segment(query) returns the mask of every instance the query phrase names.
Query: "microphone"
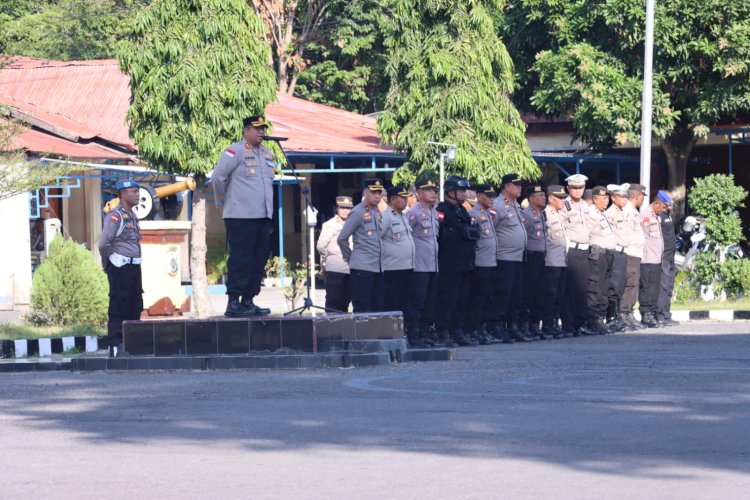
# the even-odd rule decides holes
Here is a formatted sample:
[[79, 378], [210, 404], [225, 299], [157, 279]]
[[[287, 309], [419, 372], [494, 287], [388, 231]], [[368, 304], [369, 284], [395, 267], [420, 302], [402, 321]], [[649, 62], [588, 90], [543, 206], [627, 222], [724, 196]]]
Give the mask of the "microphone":
[[260, 138], [264, 141], [270, 141], [279, 142], [288, 140], [288, 137], [270, 136], [264, 135]]

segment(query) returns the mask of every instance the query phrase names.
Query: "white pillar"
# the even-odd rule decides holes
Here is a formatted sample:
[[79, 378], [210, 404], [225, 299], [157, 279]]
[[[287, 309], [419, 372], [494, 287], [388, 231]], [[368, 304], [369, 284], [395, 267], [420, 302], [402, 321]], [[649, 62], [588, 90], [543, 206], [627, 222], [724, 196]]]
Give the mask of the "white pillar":
[[[653, 88], [652, 76], [653, 68], [653, 41], [654, 19], [654, 0], [646, 0], [646, 24], [644, 58], [644, 69], [642, 103], [642, 118], [641, 139], [640, 162], [640, 183], [646, 187], [646, 192], [650, 194], [651, 154], [652, 120], [653, 109], [652, 102], [653, 98], [652, 94]], [[644, 203], [648, 204], [648, 194]]]

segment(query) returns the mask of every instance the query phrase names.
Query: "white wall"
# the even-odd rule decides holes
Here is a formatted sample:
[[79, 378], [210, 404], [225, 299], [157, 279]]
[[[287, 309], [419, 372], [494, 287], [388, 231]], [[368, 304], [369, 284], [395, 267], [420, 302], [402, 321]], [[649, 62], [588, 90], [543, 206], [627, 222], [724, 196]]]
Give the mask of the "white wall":
[[26, 305], [30, 303], [31, 280], [30, 234], [29, 219], [29, 196], [26, 192], [19, 195], [0, 201], [0, 235], [3, 235], [3, 242], [0, 246], [0, 310], [10, 310], [19, 305]]

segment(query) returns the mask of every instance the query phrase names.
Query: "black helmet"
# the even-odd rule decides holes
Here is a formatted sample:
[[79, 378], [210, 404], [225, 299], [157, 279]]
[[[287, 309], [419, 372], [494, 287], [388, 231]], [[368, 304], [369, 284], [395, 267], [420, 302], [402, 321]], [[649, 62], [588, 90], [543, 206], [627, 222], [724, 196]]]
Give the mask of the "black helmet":
[[444, 182], [444, 191], [447, 192], [455, 190], [463, 190], [470, 189], [470, 184], [468, 180], [462, 177], [454, 175], [451, 175], [446, 178]]

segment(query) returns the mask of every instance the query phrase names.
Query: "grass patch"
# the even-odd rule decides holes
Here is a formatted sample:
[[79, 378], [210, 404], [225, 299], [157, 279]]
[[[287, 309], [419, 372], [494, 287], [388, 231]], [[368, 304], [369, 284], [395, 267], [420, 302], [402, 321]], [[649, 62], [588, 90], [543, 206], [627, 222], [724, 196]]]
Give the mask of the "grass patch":
[[746, 298], [740, 300], [720, 302], [718, 301], [690, 301], [672, 305], [672, 310], [750, 310], [750, 299]]
[[36, 327], [24, 324], [10, 323], [0, 324], [0, 340], [11, 340], [66, 337], [79, 336], [104, 336], [106, 333], [103, 328], [87, 325], [81, 325], [65, 327]]

